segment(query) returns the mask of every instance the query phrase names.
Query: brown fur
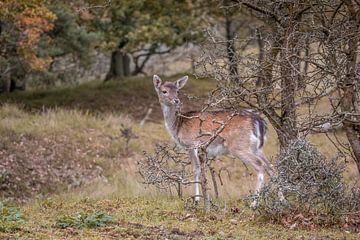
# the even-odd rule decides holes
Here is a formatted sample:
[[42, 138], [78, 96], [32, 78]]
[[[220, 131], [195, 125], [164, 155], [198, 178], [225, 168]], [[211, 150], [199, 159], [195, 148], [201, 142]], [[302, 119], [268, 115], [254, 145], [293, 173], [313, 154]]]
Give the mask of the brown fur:
[[[191, 146], [194, 143], [200, 144], [201, 142], [205, 142], [209, 140], [211, 136], [204, 136], [198, 137], [203, 133], [212, 133], [221, 127], [223, 125], [220, 123], [226, 123], [225, 128], [219, 133], [219, 137], [225, 139], [225, 144], [231, 148], [235, 148], [240, 143], [236, 142], [239, 135], [247, 135], [251, 134], [253, 127], [253, 120], [250, 114], [239, 114], [234, 116], [229, 120], [231, 112], [221, 111], [215, 111], [213, 112], [203, 112], [205, 113], [195, 112], [185, 113], [184, 116], [180, 118], [180, 122], [178, 126], [178, 137], [180, 142], [187, 146]], [[244, 144], [250, 147], [249, 142], [243, 139], [240, 144], [240, 146]], [[190, 117], [192, 118], [185, 118]]]

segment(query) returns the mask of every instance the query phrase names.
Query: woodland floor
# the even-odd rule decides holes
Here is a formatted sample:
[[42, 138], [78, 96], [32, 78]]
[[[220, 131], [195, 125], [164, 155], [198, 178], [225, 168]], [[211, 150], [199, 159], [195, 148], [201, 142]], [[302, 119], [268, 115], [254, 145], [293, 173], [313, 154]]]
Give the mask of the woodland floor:
[[[243, 200], [250, 192], [253, 187], [255, 177], [243, 164], [225, 159], [218, 163], [218, 168], [226, 166], [230, 169], [229, 176], [223, 176], [224, 186], [220, 190], [220, 198], [214, 201], [216, 208], [209, 214], [203, 214], [200, 206], [194, 207], [188, 198], [180, 199], [168, 193], [161, 192], [143, 185], [138, 175], [137, 162], [143, 158], [143, 151], [152, 152], [156, 143], [161, 144], [170, 143], [170, 139], [164, 129], [159, 105], [152, 84], [151, 78], [133, 78], [105, 83], [93, 82], [70, 88], [17, 92], [0, 96], [0, 159], [0, 201], [6, 205], [0, 205], [0, 239], [360, 239], [360, 234], [341, 227], [299, 227], [289, 228], [282, 224], [274, 224], [268, 219], [264, 219], [259, 213], [248, 208]], [[206, 79], [191, 79], [180, 97], [184, 102], [184, 110], [199, 109], [206, 98], [207, 92], [215, 88], [217, 83]], [[327, 156], [334, 154], [335, 149], [323, 134], [311, 135], [311, 141]], [[273, 162], [277, 153], [278, 145], [274, 131], [270, 128], [265, 153]], [[353, 183], [358, 177], [354, 164], [350, 162], [345, 173], [345, 179]], [[128, 147], [120, 133], [123, 128], [131, 129], [136, 138], [131, 139]], [[154, 109], [149, 120], [142, 129], [138, 124], [150, 107]], [[338, 132], [338, 137], [343, 138], [342, 132]], [[187, 197], [192, 190], [187, 189]]]

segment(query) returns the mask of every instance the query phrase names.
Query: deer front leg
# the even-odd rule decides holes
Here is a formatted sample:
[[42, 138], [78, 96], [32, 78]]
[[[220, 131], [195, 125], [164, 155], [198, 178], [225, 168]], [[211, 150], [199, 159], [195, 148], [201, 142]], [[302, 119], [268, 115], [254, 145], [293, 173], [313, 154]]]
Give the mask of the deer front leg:
[[192, 163], [195, 180], [195, 200], [197, 203], [200, 199], [200, 176], [201, 174], [200, 161], [198, 157], [198, 150], [196, 149], [193, 149], [189, 150], [189, 155]]

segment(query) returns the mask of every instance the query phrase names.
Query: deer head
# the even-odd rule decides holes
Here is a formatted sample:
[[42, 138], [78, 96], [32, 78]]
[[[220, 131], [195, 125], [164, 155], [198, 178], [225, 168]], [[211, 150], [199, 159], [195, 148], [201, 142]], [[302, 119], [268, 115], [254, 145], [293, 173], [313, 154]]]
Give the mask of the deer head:
[[159, 101], [162, 105], [169, 106], [174, 106], [178, 107], [181, 103], [178, 97], [178, 90], [179, 90], [184, 87], [188, 79], [188, 75], [181, 78], [174, 82], [168, 82], [162, 83], [162, 82], [159, 76], [155, 75], [153, 77], [153, 83], [156, 91], [158, 95]]

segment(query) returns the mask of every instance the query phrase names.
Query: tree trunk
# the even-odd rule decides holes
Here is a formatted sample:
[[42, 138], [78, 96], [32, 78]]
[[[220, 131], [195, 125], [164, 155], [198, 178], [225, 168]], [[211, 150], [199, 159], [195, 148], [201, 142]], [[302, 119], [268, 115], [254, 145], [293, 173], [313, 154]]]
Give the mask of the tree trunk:
[[4, 86], [3, 88], [4, 92], [10, 92], [11, 86], [11, 82], [10, 78], [5, 78], [3, 81], [3, 86]]
[[106, 77], [105, 81], [112, 79], [122, 79], [125, 77], [130, 76], [131, 73], [130, 68], [130, 60], [129, 56], [118, 49], [112, 53], [111, 60], [111, 64], [110, 69]]
[[0, 79], [2, 83], [2, 87], [1, 91], [4, 92], [9, 92], [13, 91], [14, 84], [12, 80], [11, 81], [11, 76], [9, 72], [4, 74], [2, 75], [4, 76], [0, 76]]
[[[345, 82], [341, 88], [342, 92], [341, 103], [340, 101], [342, 112], [346, 114], [348, 113], [353, 114], [351, 113], [360, 114], [360, 113], [355, 110], [360, 106], [355, 106], [359, 103], [356, 100], [356, 91], [355, 76], [352, 72], [352, 67], [356, 59], [356, 48], [350, 50], [352, 53], [348, 55], [354, 59], [349, 59], [348, 65], [349, 67], [348, 69], [349, 71], [345, 80]], [[352, 116], [350, 115], [344, 120], [343, 124], [345, 132], [352, 149], [359, 172], [360, 172], [360, 115], [356, 115]], [[351, 44], [349, 42], [349, 49]]]
[[[340, 87], [342, 92], [342, 96], [340, 99], [340, 103], [341, 109], [344, 114], [348, 114], [347, 118], [344, 120], [343, 124], [347, 137], [352, 149], [359, 172], [360, 172], [360, 115], [359, 117], [360, 112], [358, 111], [360, 106], [358, 106], [360, 99], [357, 99], [358, 95], [359, 88], [358, 88], [356, 75], [357, 69], [357, 55], [359, 38], [358, 36], [354, 36], [348, 39], [347, 65], [346, 68], [346, 74], [344, 80], [340, 83]], [[352, 24], [353, 31], [352, 32], [356, 33], [359, 29], [359, 24], [357, 20], [357, 12], [354, 7], [352, 1], [345, 1], [350, 14], [350, 21]]]
[[[256, 29], [256, 37], [259, 50], [258, 61], [260, 66], [262, 66], [264, 62], [264, 43], [262, 33], [260, 29]], [[260, 75], [257, 79], [256, 84], [257, 87], [260, 87], [262, 84], [262, 79], [263, 79]]]
[[[257, 83], [261, 93], [257, 97], [260, 106], [274, 128], [278, 137], [280, 145], [280, 150], [286, 148], [290, 140], [294, 139], [298, 136], [296, 118], [295, 96], [297, 76], [294, 72], [293, 66], [296, 65], [296, 55], [295, 57], [296, 39], [291, 39], [289, 37], [294, 29], [290, 28], [281, 36], [279, 35], [270, 42], [271, 48], [263, 57], [263, 62], [260, 62], [260, 75]], [[276, 62], [280, 65], [281, 72], [280, 95], [280, 115], [271, 103], [272, 99], [271, 94], [275, 92], [273, 85], [273, 69]], [[279, 32], [278, 28], [274, 27], [273, 32]], [[277, 58], [280, 52], [280, 59]]]
[[[357, 166], [360, 173], [360, 112], [357, 111], [359, 102], [357, 99], [357, 91], [360, 91], [357, 87], [356, 81], [356, 73], [357, 51], [357, 39], [352, 38], [349, 42], [347, 58], [347, 73], [343, 83], [342, 82], [341, 91], [342, 89], [341, 106], [342, 112], [350, 115], [344, 120], [343, 124], [348, 140], [352, 148]], [[352, 117], [351, 114], [356, 114]]]
[[[274, 64], [277, 60], [277, 57], [280, 52], [281, 46], [283, 43], [283, 39], [274, 39], [271, 43], [271, 49], [264, 54], [263, 62], [260, 62], [259, 77], [258, 81], [260, 92], [257, 96], [259, 105], [263, 112], [269, 120], [276, 132], [280, 143], [280, 148], [284, 148], [286, 145], [288, 137], [287, 128], [284, 129], [284, 122], [282, 117], [270, 103], [271, 101], [271, 94], [275, 91], [273, 85], [273, 72]], [[274, 28], [273, 31], [278, 31], [278, 29]]]
[[298, 134], [296, 128], [297, 130], [296, 104], [295, 106], [295, 95], [297, 83], [299, 79], [299, 73], [295, 69], [299, 64], [297, 56], [298, 52], [297, 45], [297, 41], [295, 38], [291, 37], [293, 32], [296, 30], [294, 26], [289, 26], [283, 37], [284, 39], [283, 44], [280, 55], [281, 59], [280, 61], [281, 87], [281, 101], [280, 105], [281, 119], [281, 124], [284, 135], [280, 139], [280, 148], [285, 148], [290, 141], [291, 140], [296, 138]]
[[[303, 91], [306, 87], [306, 80], [308, 72], [309, 66], [309, 60], [308, 60], [310, 53], [310, 44], [309, 39], [308, 37], [305, 41], [304, 52], [304, 66], [302, 71], [301, 71], [300, 64], [299, 62], [298, 68], [299, 72], [301, 72], [301, 74], [299, 77], [299, 79], [297, 89], [302, 89]], [[300, 59], [300, 57], [301, 53], [299, 51], [298, 55]]]
[[202, 147], [199, 152], [199, 156], [201, 171], [200, 180], [201, 184], [202, 194], [204, 202], [204, 211], [206, 212], [210, 212], [211, 208], [211, 203], [210, 196], [208, 190], [208, 184], [206, 174], [206, 168], [208, 159], [206, 153], [206, 149], [202, 149]]
[[234, 29], [233, 22], [230, 18], [226, 18], [225, 25], [226, 30], [227, 50], [227, 55], [229, 63], [229, 72], [230, 78], [232, 82], [238, 82], [239, 80], [238, 72], [238, 68], [236, 56], [235, 37], [236, 33]]

